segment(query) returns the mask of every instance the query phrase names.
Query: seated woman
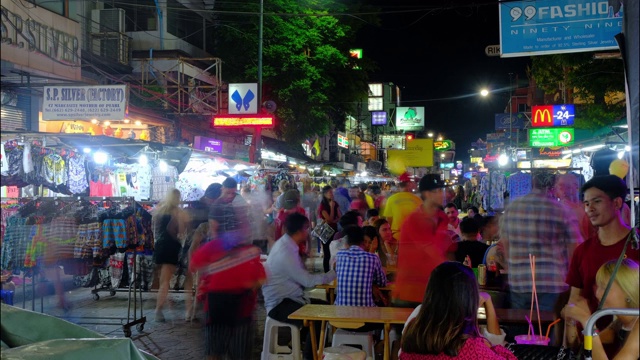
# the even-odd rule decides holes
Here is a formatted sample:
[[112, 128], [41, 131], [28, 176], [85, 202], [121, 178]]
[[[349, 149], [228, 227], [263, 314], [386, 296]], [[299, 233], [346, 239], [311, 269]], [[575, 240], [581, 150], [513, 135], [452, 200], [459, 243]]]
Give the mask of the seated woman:
[[[638, 316], [617, 316], [613, 322], [596, 336], [597, 331], [593, 338], [592, 356], [593, 360], [603, 360], [612, 359], [616, 360], [640, 358], [640, 346], [638, 341], [640, 337]], [[604, 302], [603, 308], [619, 308], [639, 309], [639, 290], [638, 285], [640, 281], [638, 264], [628, 258], [621, 263], [609, 292]], [[573, 319], [581, 324], [584, 329], [588, 320], [592, 315], [586, 300], [582, 300], [577, 303], [567, 305], [564, 310], [565, 319]], [[611, 277], [617, 261], [613, 260], [601, 266], [596, 275], [596, 297], [601, 301], [604, 292]]]
[[[504, 340], [505, 334], [499, 327], [497, 317], [490, 296], [485, 293], [479, 293], [475, 276], [471, 270], [458, 262], [444, 262], [435, 268], [431, 274], [422, 304], [416, 308], [407, 321], [402, 339], [402, 345], [399, 360], [471, 359], [476, 360], [513, 360], [517, 359], [510, 351], [500, 345]], [[485, 308], [487, 319], [487, 328], [481, 332], [478, 325], [477, 314], [479, 305]]]

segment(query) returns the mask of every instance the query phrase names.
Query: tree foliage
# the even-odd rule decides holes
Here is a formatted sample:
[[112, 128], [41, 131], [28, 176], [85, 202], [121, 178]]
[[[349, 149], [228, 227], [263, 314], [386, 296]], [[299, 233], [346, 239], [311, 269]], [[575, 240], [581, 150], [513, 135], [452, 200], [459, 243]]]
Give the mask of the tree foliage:
[[594, 59], [594, 53], [588, 52], [586, 53], [558, 54], [532, 57], [532, 64], [531, 73], [535, 80], [538, 87], [544, 90], [547, 95], [554, 95], [561, 91], [563, 87], [573, 93], [574, 97], [582, 100], [577, 110], [576, 127], [583, 128], [596, 128], [608, 125], [619, 119], [624, 113], [624, 101], [620, 101], [618, 94], [625, 92], [624, 71], [622, 61], [615, 59]]
[[[367, 74], [374, 66], [365, 60], [358, 60], [359, 71], [354, 69], [354, 60], [349, 57], [349, 49], [356, 46], [352, 42], [364, 22], [351, 16], [329, 16], [329, 14], [345, 14], [355, 12], [360, 8], [356, 1], [316, 0], [269, 0], [264, 2], [263, 63], [263, 100], [274, 100], [278, 108], [276, 113], [277, 123], [276, 131], [288, 141], [298, 141], [317, 134], [325, 134], [335, 126], [340, 127], [344, 122], [345, 114], [354, 110], [357, 101], [367, 100]], [[235, 13], [221, 12], [216, 15], [215, 33], [216, 43], [215, 55], [223, 59], [223, 78], [230, 82], [257, 82], [258, 64], [258, 16], [259, 2], [253, 3], [221, 3], [217, 10], [231, 10], [230, 5]], [[377, 19], [366, 19], [373, 23]]]

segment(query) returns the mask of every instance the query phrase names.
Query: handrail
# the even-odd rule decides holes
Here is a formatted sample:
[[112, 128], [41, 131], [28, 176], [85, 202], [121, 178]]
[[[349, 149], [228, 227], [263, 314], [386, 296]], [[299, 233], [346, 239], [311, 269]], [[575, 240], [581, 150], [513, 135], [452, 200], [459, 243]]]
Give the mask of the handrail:
[[588, 320], [583, 331], [584, 339], [585, 360], [592, 360], [591, 353], [593, 346], [593, 332], [596, 321], [600, 318], [607, 315], [639, 316], [640, 316], [640, 309], [603, 309], [595, 312]]

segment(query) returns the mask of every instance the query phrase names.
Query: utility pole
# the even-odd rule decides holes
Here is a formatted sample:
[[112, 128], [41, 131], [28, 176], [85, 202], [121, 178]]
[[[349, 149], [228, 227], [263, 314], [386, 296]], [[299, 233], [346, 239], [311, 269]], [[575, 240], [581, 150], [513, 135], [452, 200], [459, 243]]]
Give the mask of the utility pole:
[[[264, 7], [264, 0], [260, 0], [259, 28], [258, 55], [258, 82], [257, 97], [258, 113], [261, 113], [262, 109], [262, 95], [263, 97], [262, 88], [263, 88], [262, 81], [262, 74], [263, 52], [263, 29]], [[253, 154], [252, 162], [257, 163], [261, 158], [261, 126], [254, 126], [254, 133], [253, 140], [254, 142], [255, 154]]]
[[512, 81], [513, 73], [509, 73], [509, 116], [509, 148], [511, 151], [512, 145], [512, 126], [513, 122], [512, 115], [512, 101], [513, 97], [512, 92]]

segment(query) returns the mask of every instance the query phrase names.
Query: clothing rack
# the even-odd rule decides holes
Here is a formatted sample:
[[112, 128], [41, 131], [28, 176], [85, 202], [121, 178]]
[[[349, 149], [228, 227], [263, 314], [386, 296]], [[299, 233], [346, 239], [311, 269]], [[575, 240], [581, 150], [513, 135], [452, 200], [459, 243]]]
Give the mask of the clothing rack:
[[[143, 314], [142, 305], [142, 289], [137, 286], [137, 280], [136, 263], [137, 259], [136, 252], [134, 249], [133, 264], [133, 270], [128, 273], [133, 274], [129, 280], [129, 285], [127, 289], [120, 290], [109, 287], [98, 288], [97, 285], [91, 290], [94, 300], [100, 299], [98, 293], [102, 291], [108, 291], [112, 296], [119, 292], [128, 292], [128, 304], [127, 317], [77, 317], [78, 319], [103, 320], [118, 320], [118, 322], [87, 322], [77, 321], [78, 324], [115, 325], [122, 325], [124, 334], [127, 338], [131, 336], [131, 327], [135, 326], [138, 331], [142, 331], [146, 322], [146, 318]], [[135, 209], [141, 209], [146, 212], [143, 207], [131, 197], [104, 197], [71, 196], [67, 197], [38, 197], [30, 198], [25, 202], [25, 198], [11, 199], [23, 204], [22, 209], [29, 205], [34, 207], [30, 214], [35, 212], [39, 209], [39, 205], [53, 202], [55, 205], [66, 204], [58, 210], [66, 209], [69, 206], [77, 202], [102, 202], [104, 208], [110, 208], [115, 205], [134, 206]], [[36, 276], [40, 275], [37, 266], [32, 268], [32, 311], [35, 311], [35, 290]], [[26, 285], [23, 285], [23, 308], [26, 308]], [[44, 312], [43, 300], [44, 294], [40, 299], [40, 311]], [[26, 284], [27, 271], [23, 272], [23, 284]]]

